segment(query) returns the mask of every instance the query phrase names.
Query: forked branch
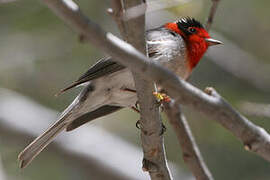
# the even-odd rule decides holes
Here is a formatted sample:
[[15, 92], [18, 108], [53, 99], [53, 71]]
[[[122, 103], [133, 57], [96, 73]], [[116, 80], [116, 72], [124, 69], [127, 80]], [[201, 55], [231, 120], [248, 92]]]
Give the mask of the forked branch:
[[43, 2], [49, 6], [53, 11], [75, 30], [84, 35], [91, 43], [116, 59], [113, 59], [143, 76], [146, 80], [153, 81], [163, 86], [171, 97], [182, 104], [202, 113], [211, 119], [216, 121], [233, 134], [245, 145], [246, 149], [251, 151], [269, 161], [270, 161], [270, 135], [262, 128], [254, 124], [242, 115], [231, 106], [212, 89], [207, 89], [208, 94], [207, 94], [188, 83], [180, 79], [171, 72], [157, 64], [151, 61], [133, 47], [110, 33], [107, 33], [101, 29], [101, 27], [86, 18], [78, 8], [62, 1], [48, 0], [43, 0]]
[[206, 30], [209, 31], [213, 23], [214, 17], [216, 13], [218, 5], [220, 1], [221, 0], [212, 0], [212, 4], [209, 14], [208, 19], [206, 25]]

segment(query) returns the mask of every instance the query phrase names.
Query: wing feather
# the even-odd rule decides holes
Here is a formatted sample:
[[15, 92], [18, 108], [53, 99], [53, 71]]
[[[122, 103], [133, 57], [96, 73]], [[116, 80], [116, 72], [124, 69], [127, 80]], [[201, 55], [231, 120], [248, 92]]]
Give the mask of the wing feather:
[[57, 96], [72, 88], [82, 84], [90, 81], [101, 77], [118, 71], [124, 69], [125, 67], [113, 61], [111, 57], [107, 57], [98, 61], [97, 63], [90, 67], [90, 69], [71, 84], [65, 88], [61, 89], [59, 93], [56, 94], [56, 97]]

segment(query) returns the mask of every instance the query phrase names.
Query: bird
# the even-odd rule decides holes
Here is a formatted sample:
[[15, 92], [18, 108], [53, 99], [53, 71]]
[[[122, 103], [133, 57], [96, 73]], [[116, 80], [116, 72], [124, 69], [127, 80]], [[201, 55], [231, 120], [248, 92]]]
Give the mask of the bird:
[[[44, 133], [39, 136], [31, 143], [19, 154], [18, 158], [21, 168], [25, 168], [59, 133], [65, 130], [69, 132], [90, 121], [114, 112], [126, 107], [134, 107], [137, 101], [136, 91], [131, 71], [123, 65], [119, 64], [111, 57], [104, 57], [95, 64], [90, 67], [90, 69], [70, 85], [60, 91], [58, 95], [63, 93], [72, 88], [83, 85], [84, 87], [79, 94], [73, 101], [60, 115], [55, 123], [47, 129]], [[204, 54], [210, 46], [222, 44], [222, 42], [211, 38], [208, 32], [200, 22], [193, 18], [187, 17], [183, 17], [177, 21], [167, 23], [159, 27], [152, 29], [146, 31], [145, 36], [148, 56], [151, 60], [159, 63], [163, 66], [167, 68], [181, 78], [185, 80], [191, 75], [192, 71], [202, 58]]]

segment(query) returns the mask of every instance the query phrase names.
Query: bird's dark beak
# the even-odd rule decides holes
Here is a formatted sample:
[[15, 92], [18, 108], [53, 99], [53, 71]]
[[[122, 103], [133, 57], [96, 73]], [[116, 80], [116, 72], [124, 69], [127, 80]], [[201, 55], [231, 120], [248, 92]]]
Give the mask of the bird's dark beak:
[[207, 41], [208, 46], [215, 46], [213, 45], [224, 44], [222, 42], [211, 38], [205, 38], [206, 43]]

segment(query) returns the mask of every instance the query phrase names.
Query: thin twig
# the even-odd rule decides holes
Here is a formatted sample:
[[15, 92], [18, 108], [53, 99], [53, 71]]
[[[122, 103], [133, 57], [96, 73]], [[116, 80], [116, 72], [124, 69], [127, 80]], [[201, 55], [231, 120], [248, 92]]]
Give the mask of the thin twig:
[[112, 16], [115, 22], [116, 22], [121, 35], [124, 40], [127, 40], [125, 27], [124, 22], [122, 18], [124, 10], [123, 12], [123, 9], [121, 1], [123, 0], [111, 0], [111, 6], [113, 7], [108, 9], [108, 13]]
[[68, 24], [80, 33], [85, 35], [91, 43], [116, 59], [114, 60], [142, 75], [146, 80], [153, 81], [165, 88], [169, 96], [185, 105], [186, 105], [197, 111], [201, 112], [213, 120], [214, 120], [231, 132], [244, 144], [246, 149], [253, 152], [267, 160], [270, 161], [270, 135], [262, 128], [255, 125], [237, 111], [224, 100], [221, 97], [217, 96], [213, 89], [206, 89], [210, 94], [206, 94], [197, 88], [179, 78], [174, 74], [165, 68], [156, 63], [151, 61], [133, 47], [115, 36], [113, 34], [104, 32], [101, 27], [86, 18], [78, 8], [71, 7], [63, 1], [47, 0], [43, 0], [48, 6], [52, 10]]
[[208, 19], [206, 25], [206, 30], [209, 31], [213, 22], [215, 14], [216, 14], [217, 7], [220, 1], [221, 0], [212, 0], [212, 4], [209, 14]]
[[169, 103], [164, 103], [165, 108], [165, 112], [167, 115], [169, 122], [173, 128], [177, 136], [177, 138], [182, 150], [182, 154], [184, 161], [192, 172], [194, 176], [195, 176], [197, 180], [213, 180], [212, 174], [210, 172], [205, 163], [198, 147], [193, 136], [190, 128], [183, 113], [181, 111], [181, 105], [177, 103], [173, 102]]
[[[142, 145], [144, 154], [143, 165], [143, 170], [148, 171], [152, 180], [170, 180], [171, 176], [167, 164], [164, 147], [163, 136], [160, 136], [160, 132], [162, 126], [159, 113], [159, 110], [154, 97], [152, 93], [154, 90], [154, 84], [147, 81], [142, 78], [140, 74], [133, 72], [133, 75], [135, 83], [140, 106], [141, 119], [140, 120], [141, 133]], [[140, 14], [143, 8], [144, 13], [146, 9], [145, 4], [140, 0], [124, 0], [122, 5], [120, 0], [112, 0], [112, 14], [119, 28], [122, 37], [141, 51], [145, 53], [145, 41], [144, 37], [145, 31], [145, 17], [143, 12], [141, 16], [135, 16], [125, 21], [123, 17], [124, 12], [127, 12], [134, 7], [141, 7]]]

